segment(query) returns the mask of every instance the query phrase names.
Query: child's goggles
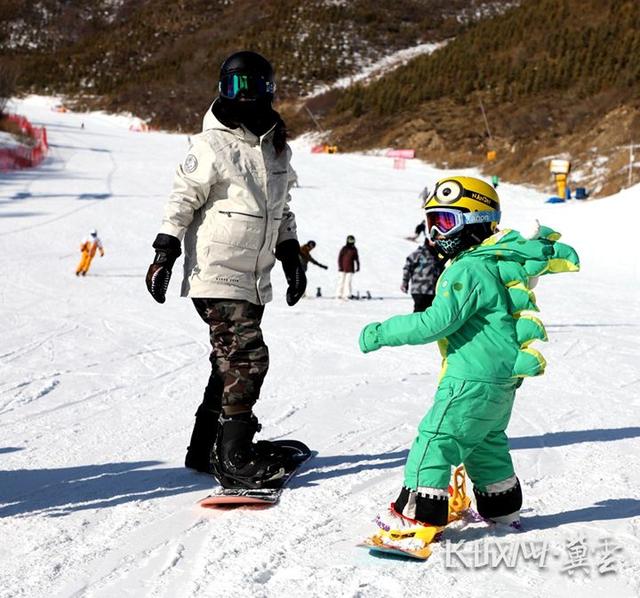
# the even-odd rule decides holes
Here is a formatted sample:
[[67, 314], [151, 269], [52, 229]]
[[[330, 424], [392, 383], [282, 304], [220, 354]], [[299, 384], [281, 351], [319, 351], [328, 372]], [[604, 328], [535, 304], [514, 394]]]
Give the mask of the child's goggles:
[[498, 222], [500, 218], [500, 211], [480, 211], [465, 213], [459, 210], [450, 208], [437, 208], [427, 210], [425, 218], [427, 235], [432, 241], [438, 233], [441, 237], [447, 238], [452, 236], [463, 229], [465, 225], [477, 223]]
[[219, 95], [227, 99], [235, 99], [241, 97], [249, 99], [255, 99], [263, 97], [269, 94], [274, 94], [276, 87], [275, 82], [266, 79], [260, 76], [248, 75], [234, 73], [221, 77], [219, 84]]

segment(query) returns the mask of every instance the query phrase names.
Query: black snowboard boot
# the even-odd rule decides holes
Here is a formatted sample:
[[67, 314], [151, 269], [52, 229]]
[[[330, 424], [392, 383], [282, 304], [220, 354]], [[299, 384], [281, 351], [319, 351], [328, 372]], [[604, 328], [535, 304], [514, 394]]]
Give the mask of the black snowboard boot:
[[478, 513], [484, 518], [499, 523], [510, 525], [517, 528], [520, 521], [520, 510], [522, 506], [523, 498], [521, 487], [518, 479], [515, 475], [505, 480], [491, 485], [484, 491], [480, 491], [474, 485], [474, 492], [476, 500]]
[[251, 412], [226, 417], [221, 415], [217, 438], [212, 457], [212, 466], [214, 474], [222, 486], [226, 488], [255, 488], [268, 487], [277, 483], [286, 473], [283, 452], [271, 443], [265, 441], [254, 444], [253, 437], [261, 428], [256, 417]]
[[432, 492], [416, 491], [403, 487], [396, 501], [392, 504], [392, 508], [399, 514], [425, 525], [443, 526], [447, 524], [448, 518], [448, 493], [446, 489], [428, 489]]
[[217, 434], [220, 411], [213, 410], [202, 404], [199, 407], [195, 415], [196, 419], [192, 433], [185, 460], [185, 467], [204, 473], [213, 473], [211, 465], [211, 455]]

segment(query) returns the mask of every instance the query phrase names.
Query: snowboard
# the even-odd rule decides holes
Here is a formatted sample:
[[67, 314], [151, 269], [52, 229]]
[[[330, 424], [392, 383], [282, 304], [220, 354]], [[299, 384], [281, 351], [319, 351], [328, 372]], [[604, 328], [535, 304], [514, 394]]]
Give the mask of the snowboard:
[[[392, 297], [374, 296], [367, 290], [366, 293], [362, 295], [358, 292], [351, 296], [341, 300], [346, 301], [376, 300], [392, 299], [397, 297]], [[338, 300], [339, 298], [334, 295], [317, 295], [312, 297], [307, 297], [310, 299], [321, 299]]]
[[197, 502], [201, 506], [207, 508], [228, 508], [240, 506], [271, 506], [277, 504], [284, 489], [293, 476], [297, 473], [300, 467], [313, 456], [313, 452], [302, 442], [294, 440], [278, 440], [273, 443], [291, 450], [292, 456], [289, 465], [285, 467], [283, 476], [269, 482], [258, 488], [217, 488], [208, 496]]
[[407, 533], [379, 532], [371, 536], [358, 545], [367, 549], [372, 553], [376, 554], [391, 555], [420, 560], [427, 560], [432, 553], [430, 544], [437, 541], [441, 538], [443, 527], [433, 527], [424, 527], [421, 537], [417, 537], [411, 532]]
[[362, 297], [358, 291], [355, 295], [353, 295], [348, 299], [353, 300], [383, 300], [384, 298], [380, 296], [372, 296], [370, 292], [371, 291], [366, 291], [366, 292]]
[[[379, 528], [377, 532], [367, 538], [357, 545], [369, 550], [371, 554], [382, 556], [389, 555], [421, 560], [427, 560], [432, 552], [430, 544], [439, 541], [446, 527], [440, 526], [418, 526], [411, 530], [392, 530]], [[449, 507], [448, 524], [469, 517], [474, 517], [475, 513], [471, 508], [471, 501], [466, 492], [466, 475], [463, 465], [454, 471], [449, 489]]]
[[[416, 534], [412, 532], [385, 531], [381, 530], [357, 545], [366, 548], [374, 555], [400, 557], [409, 559], [426, 560], [430, 557], [432, 552], [431, 545], [440, 541], [442, 537], [446, 532], [447, 527], [425, 527]], [[517, 533], [523, 530], [519, 521], [509, 524], [496, 523], [483, 517], [470, 506], [460, 511], [450, 511], [448, 525], [455, 521], [462, 521], [466, 524], [482, 523], [491, 528], [497, 528], [502, 533]]]

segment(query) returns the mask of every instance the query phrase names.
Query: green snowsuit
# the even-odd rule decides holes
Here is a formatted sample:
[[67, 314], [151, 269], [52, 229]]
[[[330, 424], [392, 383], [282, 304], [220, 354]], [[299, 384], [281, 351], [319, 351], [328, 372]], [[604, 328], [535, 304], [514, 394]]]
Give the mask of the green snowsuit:
[[534, 239], [525, 239], [516, 231], [504, 230], [456, 256], [449, 264], [439, 279], [433, 305], [424, 312], [392, 317], [384, 322], [370, 324], [362, 330], [359, 347], [366, 353], [384, 346], [415, 345], [437, 341], [443, 358], [440, 380], [433, 404], [421, 423], [405, 467], [405, 487], [414, 490], [421, 488], [448, 488], [452, 467], [464, 463], [469, 476], [478, 490], [485, 491], [488, 486], [512, 477], [514, 472], [505, 431], [510, 418], [515, 392], [523, 377], [542, 374], [546, 365], [542, 354], [528, 346], [534, 339], [547, 340], [543, 323], [530, 313], [538, 311], [530, 280], [544, 274], [579, 270], [579, 257], [570, 246], [556, 242], [560, 235], [546, 227], [540, 227]]

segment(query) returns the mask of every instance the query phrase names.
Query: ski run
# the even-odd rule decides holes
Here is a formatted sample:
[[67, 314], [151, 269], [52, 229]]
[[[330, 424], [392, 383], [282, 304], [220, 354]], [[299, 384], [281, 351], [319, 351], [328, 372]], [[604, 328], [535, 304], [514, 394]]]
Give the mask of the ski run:
[[[427, 562], [375, 557], [356, 545], [374, 531], [374, 517], [394, 499], [402, 482], [402, 467], [417, 426], [432, 400], [441, 363], [436, 345], [384, 349], [365, 356], [358, 350], [357, 337], [364, 324], [411, 311], [412, 302], [399, 291], [403, 262], [416, 245], [406, 240], [422, 217], [418, 193], [447, 173], [415, 160], [395, 171], [392, 160], [378, 155], [311, 154], [309, 139], [292, 142], [300, 186], [292, 190], [300, 243], [315, 239], [314, 257], [330, 269], [309, 268], [309, 296], [292, 309], [285, 304], [285, 279], [278, 264], [273, 271], [274, 301], [267, 306], [262, 326], [272, 362], [256, 411], [267, 438], [298, 438], [318, 452], [284, 490], [278, 505], [270, 509], [206, 510], [196, 504], [214, 488], [211, 477], [184, 469], [183, 460], [195, 412], [208, 377], [209, 334], [189, 300], [179, 298], [180, 262], [176, 266], [165, 305], [156, 305], [145, 289], [144, 278], [173, 174], [188, 149], [187, 135], [130, 132], [127, 116], [53, 112], [54, 98], [33, 97], [13, 102], [12, 110], [47, 128], [52, 152], [40, 168], [1, 174], [0, 225], [0, 430], [0, 594], [1, 598], [74, 597], [390, 597], [637, 596], [640, 589], [640, 365], [640, 261], [638, 257], [640, 185], [603, 200], [549, 205], [544, 193], [522, 186], [500, 184], [504, 226], [529, 231], [537, 220], [557, 230], [581, 254], [581, 273], [542, 279], [535, 290], [550, 340], [541, 348], [549, 364], [545, 376], [526, 380], [519, 390], [509, 430], [516, 469], [523, 486], [522, 532], [508, 535], [477, 522], [447, 530]], [[356, 236], [362, 268], [354, 277], [354, 290], [382, 301], [316, 300], [317, 287], [327, 298], [335, 294], [337, 253], [348, 234]], [[95, 227], [106, 250], [84, 278], [74, 276], [80, 241]]]

